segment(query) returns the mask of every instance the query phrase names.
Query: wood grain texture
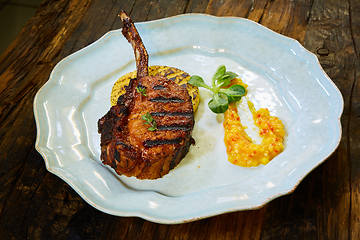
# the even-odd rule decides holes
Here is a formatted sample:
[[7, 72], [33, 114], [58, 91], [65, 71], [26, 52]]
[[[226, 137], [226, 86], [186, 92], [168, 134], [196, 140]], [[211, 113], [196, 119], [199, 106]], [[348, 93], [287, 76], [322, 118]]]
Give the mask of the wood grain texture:
[[[305, 35], [305, 47], [317, 55], [324, 69], [339, 88], [344, 96], [345, 106], [342, 122], [343, 132], [342, 139], [338, 149], [326, 162], [308, 176], [300, 185], [292, 195], [278, 199], [269, 204], [268, 209], [273, 210], [267, 212], [265, 222], [270, 223], [265, 226], [264, 233], [267, 238], [274, 239], [351, 239], [350, 216], [351, 195], [350, 190], [350, 174], [352, 158], [349, 147], [349, 138], [355, 136], [349, 126], [350, 106], [353, 97], [352, 86], [355, 80], [354, 75], [357, 63], [355, 50], [351, 35], [349, 13], [349, 4], [345, 1], [326, 1], [314, 0]], [[280, 230], [279, 223], [287, 226]], [[278, 211], [279, 208], [284, 210]]]
[[[89, 1], [60, 1], [51, 3], [44, 2], [33, 18], [27, 24], [16, 39], [0, 57], [0, 110], [1, 114], [0, 119], [1, 124], [0, 135], [0, 180], [2, 188], [0, 195], [0, 234], [6, 238], [24, 238], [24, 227], [23, 219], [20, 219], [25, 211], [22, 207], [32, 208], [31, 200], [25, 207], [23, 199], [31, 199], [36, 195], [37, 173], [46, 173], [43, 162], [38, 166], [41, 170], [37, 169], [35, 163], [37, 154], [34, 149], [34, 145], [36, 133], [32, 107], [32, 102], [36, 92], [46, 81], [53, 66], [51, 60], [56, 57], [65, 41], [69, 38], [77, 23], [89, 5]], [[24, 185], [27, 179], [34, 182], [30, 185]], [[24, 172], [29, 175], [22, 178]], [[23, 198], [18, 198], [20, 193]]]
[[354, 69], [349, 104], [349, 120], [347, 128], [348, 132], [348, 142], [349, 146], [348, 150], [351, 170], [351, 177], [350, 181], [351, 185], [351, 190], [350, 222], [349, 230], [351, 239], [360, 239], [360, 166], [360, 129], [359, 125], [360, 121], [360, 1], [352, 0], [349, 3], [349, 21], [351, 37], [353, 45], [355, 57]]
[[[53, 1], [49, 0], [43, 2], [35, 15], [27, 24], [17, 38], [0, 58], [0, 181], [2, 188], [0, 192], [0, 239], [225, 239], [360, 239], [360, 127], [360, 64], [359, 60], [360, 34], [360, 2], [356, 0], [182, 0], [65, 0]], [[136, 22], [157, 19], [184, 13], [198, 12], [222, 16], [236, 16], [245, 17], [264, 25], [275, 31], [296, 39], [312, 52], [317, 55], [324, 69], [340, 89], [344, 97], [345, 107], [342, 119], [343, 135], [338, 149], [327, 161], [307, 176], [292, 194], [278, 198], [259, 210], [229, 213], [190, 223], [175, 225], [156, 224], [134, 217], [116, 217], [100, 212], [86, 203], [64, 182], [46, 170], [42, 157], [34, 150], [36, 132], [32, 109], [32, 104], [35, 93], [47, 80], [52, 69], [59, 60], [93, 42], [110, 30], [121, 28], [117, 15], [120, 9], [127, 11]]]

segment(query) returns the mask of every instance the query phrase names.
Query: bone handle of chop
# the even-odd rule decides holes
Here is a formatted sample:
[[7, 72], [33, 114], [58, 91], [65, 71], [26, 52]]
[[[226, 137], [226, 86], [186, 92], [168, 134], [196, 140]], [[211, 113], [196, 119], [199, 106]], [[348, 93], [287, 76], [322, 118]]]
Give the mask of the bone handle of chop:
[[137, 73], [137, 79], [139, 79], [143, 77], [148, 76], [148, 54], [144, 46], [141, 38], [133, 22], [130, 17], [126, 14], [126, 12], [122, 10], [119, 14], [118, 16], [119, 16], [124, 25], [122, 31], [122, 33], [124, 36], [132, 46], [134, 51], [136, 61]]

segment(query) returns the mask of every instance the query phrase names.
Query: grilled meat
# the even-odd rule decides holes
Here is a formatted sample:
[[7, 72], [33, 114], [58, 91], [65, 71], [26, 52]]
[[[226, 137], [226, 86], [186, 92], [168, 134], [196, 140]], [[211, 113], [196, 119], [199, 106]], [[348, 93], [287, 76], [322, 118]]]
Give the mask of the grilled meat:
[[[101, 160], [106, 164], [114, 168], [117, 173], [129, 176], [134, 176], [140, 179], [155, 179], [161, 177], [166, 174], [178, 164], [188, 151], [190, 146], [194, 141], [191, 136], [194, 123], [193, 106], [185, 84], [180, 86], [165, 77], [148, 75], [148, 54], [136, 29], [131, 19], [127, 16], [125, 12], [121, 12], [119, 15], [124, 24], [122, 31], [123, 34], [133, 47], [136, 61], [137, 73], [137, 79], [131, 79], [125, 93], [118, 98], [117, 105], [113, 106], [98, 122], [98, 131], [101, 135]], [[156, 124], [156, 130], [152, 131], [142, 118], [145, 114], [150, 114]], [[145, 94], [136, 90], [140, 88], [145, 89]]]

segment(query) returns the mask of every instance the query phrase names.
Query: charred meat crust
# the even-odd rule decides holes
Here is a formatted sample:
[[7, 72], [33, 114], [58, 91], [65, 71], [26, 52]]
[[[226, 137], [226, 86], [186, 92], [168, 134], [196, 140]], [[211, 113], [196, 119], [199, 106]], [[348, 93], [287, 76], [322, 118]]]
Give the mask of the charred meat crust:
[[[134, 176], [140, 179], [153, 179], [158, 178], [166, 174], [177, 165], [186, 154], [192, 142], [191, 134], [194, 124], [194, 118], [192, 105], [190, 97], [185, 89], [178, 86], [172, 81], [165, 79], [159, 79], [167, 87], [163, 90], [169, 91], [171, 88], [172, 94], [180, 97], [178, 98], [184, 100], [180, 107], [175, 102], [151, 102], [149, 98], [137, 93], [135, 88], [140, 84], [148, 89], [147, 95], [151, 96], [160, 92], [152, 93], [152, 82], [160, 81], [156, 78], [152, 78], [152, 81], [148, 81], [133, 79], [130, 82], [125, 94], [119, 97], [117, 105], [112, 107], [104, 117], [99, 120], [98, 125], [98, 129], [101, 134], [101, 158], [104, 164], [111, 166], [119, 175]], [[140, 120], [140, 127], [136, 129], [131, 128], [131, 123], [139, 120], [144, 112], [150, 112], [158, 124], [158, 130], [152, 132], [148, 130], [143, 120]], [[135, 145], [134, 142], [140, 143]], [[138, 134], [130, 134], [136, 132]]]
[[[110, 166], [120, 175], [134, 176], [140, 179], [155, 179], [161, 177], [166, 174], [178, 164], [188, 151], [190, 146], [193, 142], [191, 134], [194, 124], [193, 106], [189, 95], [185, 87], [177, 85], [175, 82], [164, 77], [156, 76], [152, 77], [148, 76], [148, 55], [139, 35], [131, 19], [122, 11], [119, 15], [124, 23], [123, 34], [133, 47], [136, 61], [137, 71], [137, 78], [131, 79], [125, 93], [118, 98], [117, 105], [111, 107], [109, 111], [98, 121], [98, 131], [101, 135], [101, 159], [103, 163]], [[158, 127], [155, 131], [149, 131], [149, 127], [141, 117], [147, 113], [151, 114]], [[141, 94], [135, 90], [139, 85], [146, 90], [146, 94]]]

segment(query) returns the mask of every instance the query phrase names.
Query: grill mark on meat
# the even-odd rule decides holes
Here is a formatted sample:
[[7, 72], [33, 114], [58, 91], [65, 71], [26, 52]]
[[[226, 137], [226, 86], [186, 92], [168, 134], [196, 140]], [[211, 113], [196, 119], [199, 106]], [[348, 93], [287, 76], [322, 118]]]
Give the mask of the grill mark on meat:
[[191, 131], [192, 129], [193, 128], [189, 125], [184, 125], [175, 124], [171, 125], [163, 125], [157, 126], [157, 129], [161, 131], [178, 131], [176, 130]]
[[[115, 160], [120, 161], [120, 155], [118, 151], [117, 150], [116, 148], [114, 151], [114, 156]], [[115, 164], [116, 166], [116, 161]], [[114, 163], [114, 160], [113, 161]]]
[[148, 147], [149, 148], [161, 145], [167, 145], [178, 144], [184, 139], [180, 137], [177, 138], [171, 139], [166, 139], [150, 140], [145, 140], [143, 143], [144, 147]]
[[118, 140], [116, 143], [116, 145], [120, 145], [124, 147], [125, 147], [125, 148], [130, 150], [132, 148], [130, 146], [123, 142]]
[[[176, 77], [173, 71], [169, 71], [165, 74], [170, 78], [159, 76], [149, 76], [148, 71], [148, 54], [136, 29], [130, 18], [122, 11], [119, 15], [124, 24], [122, 32], [133, 48], [135, 56], [137, 71], [136, 78], [131, 78], [129, 84], [125, 88], [125, 93], [117, 99], [117, 105], [111, 107], [109, 111], [98, 121], [98, 130], [101, 135], [101, 159], [103, 163], [112, 167], [119, 175], [132, 176], [141, 179], [155, 179], [161, 177], [166, 174], [177, 165], [189, 150], [190, 144], [192, 144], [191, 132], [194, 124], [193, 108], [190, 97], [186, 89], [186, 83], [179, 87], [176, 83]], [[158, 124], [158, 131], [147, 131], [148, 126], [139, 123], [137, 116], [146, 112], [150, 112]], [[144, 99], [141, 94], [139, 95], [136, 87], [146, 87], [146, 91], [147, 97]], [[182, 77], [188, 77], [188, 75], [183, 74]]]
[[149, 113], [153, 116], [161, 117], [166, 116], [175, 116], [188, 117], [192, 117], [193, 115], [193, 113], [191, 112], [151, 112], [153, 113]]
[[153, 89], [156, 90], [161, 90], [167, 88], [165, 86], [161, 85], [157, 85], [153, 86]]
[[168, 103], [170, 102], [177, 103], [183, 103], [184, 101], [185, 100], [175, 97], [166, 98], [161, 96], [156, 97], [149, 100], [152, 102]]

